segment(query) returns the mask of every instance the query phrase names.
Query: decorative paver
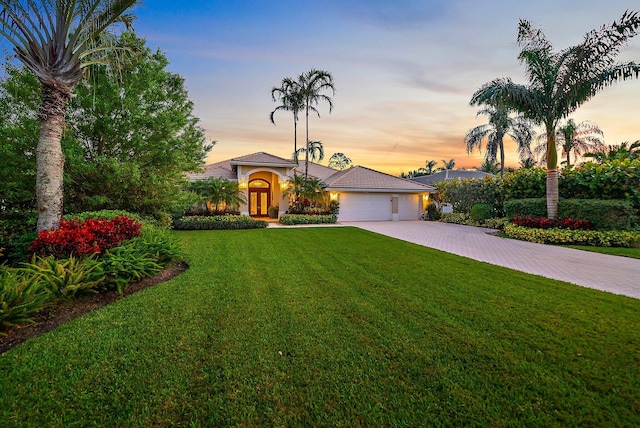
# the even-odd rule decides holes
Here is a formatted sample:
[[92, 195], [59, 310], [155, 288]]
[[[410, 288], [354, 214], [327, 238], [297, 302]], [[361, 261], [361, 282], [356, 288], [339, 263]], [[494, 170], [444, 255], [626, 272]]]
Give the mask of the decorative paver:
[[359, 228], [406, 241], [492, 264], [604, 291], [636, 298], [640, 298], [640, 259], [636, 259], [602, 254], [556, 246], [539, 244], [497, 237], [488, 229], [436, 222], [416, 221], [406, 221], [396, 222], [386, 221], [384, 222], [343, 222], [342, 224]]

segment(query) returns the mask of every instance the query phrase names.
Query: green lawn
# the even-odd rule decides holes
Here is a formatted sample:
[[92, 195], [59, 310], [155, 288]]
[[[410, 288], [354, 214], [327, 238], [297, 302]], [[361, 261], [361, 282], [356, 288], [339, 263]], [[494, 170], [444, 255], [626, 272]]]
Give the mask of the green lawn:
[[603, 247], [581, 246], [568, 246], [571, 248], [579, 249], [581, 250], [595, 252], [617, 256], [621, 256], [633, 258], [640, 258], [640, 248], [612, 247]]
[[484, 264], [349, 227], [181, 232], [191, 268], [177, 278], [134, 295], [67, 324], [0, 356], [0, 426], [442, 426], [640, 426], [640, 300], [604, 293]]

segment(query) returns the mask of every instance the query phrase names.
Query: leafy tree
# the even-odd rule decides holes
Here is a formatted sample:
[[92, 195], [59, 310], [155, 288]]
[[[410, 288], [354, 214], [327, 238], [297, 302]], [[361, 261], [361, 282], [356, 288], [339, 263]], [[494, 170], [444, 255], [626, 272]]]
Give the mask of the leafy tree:
[[346, 169], [352, 165], [352, 161], [347, 156], [340, 152], [335, 152], [329, 159], [328, 166], [335, 169], [342, 170]]
[[485, 154], [486, 163], [482, 165], [493, 165], [496, 161], [498, 151], [500, 155], [500, 175], [504, 175], [505, 162], [504, 141], [505, 134], [509, 136], [516, 142], [518, 148], [518, 152], [525, 156], [530, 153], [530, 145], [533, 132], [527, 121], [521, 117], [510, 118], [508, 109], [487, 106], [476, 113], [479, 115], [482, 114], [489, 117], [489, 124], [477, 126], [466, 133], [464, 140], [468, 154], [471, 154], [476, 147], [481, 152], [483, 140], [487, 139]]
[[276, 107], [270, 114], [270, 120], [275, 126], [275, 121], [274, 116], [277, 111], [288, 111], [293, 113], [294, 129], [294, 153], [298, 153], [297, 142], [297, 124], [300, 111], [304, 110], [305, 104], [297, 82], [292, 79], [287, 77], [282, 80], [280, 87], [273, 87], [271, 91], [271, 96], [273, 101], [280, 101], [282, 104]]
[[628, 40], [637, 34], [640, 23], [639, 13], [626, 11], [619, 21], [587, 33], [581, 44], [555, 52], [551, 43], [540, 29], [534, 28], [528, 20], [520, 20], [517, 40], [522, 49], [518, 57], [526, 69], [529, 85], [514, 84], [510, 78], [499, 78], [485, 84], [472, 95], [470, 105], [488, 104], [503, 108], [512, 109], [523, 114], [527, 118], [545, 127], [546, 137], [547, 186], [547, 209], [549, 218], [556, 219], [558, 215], [558, 180], [556, 138], [556, 129], [559, 121], [571, 113], [601, 90], [615, 82], [640, 76], [640, 66], [632, 62], [625, 64], [614, 64], [614, 59]]
[[309, 112], [315, 112], [320, 117], [318, 110], [314, 107], [322, 101], [327, 102], [329, 106], [329, 112], [331, 112], [333, 107], [332, 98], [322, 92], [329, 90], [335, 95], [335, 89], [332, 75], [327, 71], [312, 69], [298, 76], [297, 86], [297, 90], [304, 101], [306, 126], [305, 177], [308, 177], [308, 164], [310, 152], [309, 127]]
[[50, 0], [34, 1], [2, 0], [0, 4], [3, 8], [0, 14], [0, 34], [13, 45], [17, 57], [38, 79], [42, 85], [42, 101], [39, 108], [40, 132], [36, 154], [37, 173], [36, 178], [36, 194], [39, 215], [37, 225], [39, 231], [58, 227], [63, 212], [63, 178], [64, 158], [61, 143], [65, 122], [65, 110], [72, 96], [72, 88], [83, 79], [85, 67], [100, 60], [94, 55], [110, 48], [101, 35], [109, 29], [113, 23], [124, 18], [130, 23], [126, 11], [136, 4], [136, 0]]
[[123, 33], [115, 45], [132, 53], [121, 66], [119, 79], [115, 79], [102, 67], [91, 70], [91, 77], [78, 84], [75, 89], [76, 95], [70, 105], [65, 141], [67, 160], [66, 177], [67, 189], [65, 202], [69, 211], [75, 212], [108, 208], [126, 210], [149, 214], [165, 211], [177, 212], [185, 209], [191, 202], [181, 190], [185, 184], [185, 173], [199, 168], [212, 145], [205, 142], [204, 133], [199, 126], [199, 119], [193, 116], [193, 104], [190, 100], [182, 77], [166, 70], [169, 61], [161, 51], [150, 51], [143, 40], [130, 33]]

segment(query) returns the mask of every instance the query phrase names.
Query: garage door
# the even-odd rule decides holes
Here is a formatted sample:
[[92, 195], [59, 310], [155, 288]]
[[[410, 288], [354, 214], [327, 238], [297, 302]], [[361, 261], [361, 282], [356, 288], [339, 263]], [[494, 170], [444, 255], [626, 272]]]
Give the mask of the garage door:
[[399, 220], [419, 220], [421, 213], [421, 195], [402, 194], [398, 196], [399, 200], [398, 208]]
[[341, 193], [339, 201], [340, 205], [340, 209], [338, 221], [375, 221], [392, 220], [392, 194], [362, 193]]

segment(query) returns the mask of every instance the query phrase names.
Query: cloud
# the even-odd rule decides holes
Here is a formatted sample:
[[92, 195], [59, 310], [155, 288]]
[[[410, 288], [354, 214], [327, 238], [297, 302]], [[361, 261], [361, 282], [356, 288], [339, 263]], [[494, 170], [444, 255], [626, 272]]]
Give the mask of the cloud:
[[384, 0], [369, 0], [365, 2], [358, 0], [341, 0], [332, 3], [335, 8], [351, 19], [359, 21], [377, 28], [381, 27], [390, 30], [409, 30], [422, 27], [443, 18], [450, 9], [451, 2], [447, 0], [398, 0], [394, 1]]

